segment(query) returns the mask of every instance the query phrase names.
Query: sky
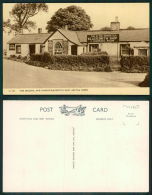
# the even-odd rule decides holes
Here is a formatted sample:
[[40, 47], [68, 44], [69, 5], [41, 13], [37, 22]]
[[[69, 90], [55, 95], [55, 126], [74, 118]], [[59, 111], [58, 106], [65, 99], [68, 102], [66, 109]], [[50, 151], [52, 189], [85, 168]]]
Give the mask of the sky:
[[[71, 5], [74, 5], [82, 7], [91, 18], [91, 20], [94, 26], [93, 26], [92, 30], [97, 30], [101, 28], [106, 26], [110, 26], [110, 22], [114, 21], [116, 16], [118, 17], [120, 23], [120, 27], [123, 28], [127, 28], [128, 26], [132, 26], [136, 28], [149, 28], [149, 3], [47, 3], [48, 7], [49, 8], [47, 13], [43, 12], [41, 12], [37, 15], [32, 18], [32, 21], [36, 22], [37, 27], [36, 29], [31, 31], [32, 33], [37, 32], [37, 28], [42, 28], [42, 32], [46, 32], [46, 29], [47, 21], [49, 21], [52, 15], [60, 8], [64, 8]], [[10, 18], [9, 13], [14, 5], [14, 3], [4, 3], [3, 6], [3, 19], [4, 21]], [[10, 36], [6, 35], [4, 35], [4, 41], [5, 43], [7, 38], [8, 39], [7, 41], [11, 38], [11, 34]]]

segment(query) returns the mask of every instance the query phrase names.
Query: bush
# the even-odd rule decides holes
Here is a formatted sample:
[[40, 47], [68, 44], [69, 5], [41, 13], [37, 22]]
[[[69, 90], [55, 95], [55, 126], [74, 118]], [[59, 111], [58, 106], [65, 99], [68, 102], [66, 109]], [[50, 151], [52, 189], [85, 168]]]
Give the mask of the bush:
[[[49, 53], [46, 53], [42, 54], [36, 54], [31, 56], [29, 64], [36, 65], [34, 64], [38, 64], [38, 66], [45, 67], [47, 66], [49, 69], [56, 70], [69, 70], [78, 71], [76, 70], [83, 71], [111, 71], [111, 69], [109, 65], [109, 56], [87, 56], [63, 55], [56, 55], [54, 56], [49, 54]], [[35, 63], [33, 62], [37, 62], [37, 63]], [[38, 62], [42, 62], [40, 63], [38, 63]]]
[[144, 56], [122, 56], [120, 62], [121, 66], [121, 70], [122, 72], [135, 73], [145, 73], [149, 71], [149, 58]]
[[40, 54], [34, 54], [30, 56], [30, 60], [33, 61], [42, 61], [42, 55]]
[[24, 61], [27, 61], [29, 59], [27, 58], [29, 57], [26, 56], [22, 57], [23, 62]]
[[18, 57], [15, 55], [10, 55], [10, 58], [15, 59]]
[[149, 87], [150, 79], [150, 75], [148, 73], [145, 77], [144, 81], [143, 81], [140, 83], [139, 84], [140, 87]]
[[112, 70], [110, 66], [106, 66], [104, 70], [106, 72], [112, 72]]
[[23, 56], [19, 55], [18, 54], [17, 59], [22, 59], [22, 57]]
[[50, 61], [50, 54], [46, 52], [44, 52], [41, 59], [43, 63], [44, 61], [46, 63]]
[[86, 56], [90, 55], [88, 56], [93, 55], [99, 55], [108, 56], [108, 53], [105, 51], [96, 51], [92, 52], [88, 52], [80, 54], [82, 55], [85, 56], [88, 55]]

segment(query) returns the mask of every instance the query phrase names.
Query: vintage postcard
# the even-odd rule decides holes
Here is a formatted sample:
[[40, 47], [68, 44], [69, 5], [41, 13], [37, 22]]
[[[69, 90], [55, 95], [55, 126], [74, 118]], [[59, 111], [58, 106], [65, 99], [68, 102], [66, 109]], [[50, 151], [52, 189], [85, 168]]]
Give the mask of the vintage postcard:
[[134, 3], [42, 3], [3, 3], [3, 95], [28, 95], [32, 94], [39, 95], [109, 95], [149, 95], [149, 74], [150, 64], [149, 60], [150, 50], [149, 31], [150, 27], [149, 10], [149, 3], [139, 3]]
[[3, 191], [6, 192], [149, 192], [149, 101], [4, 101], [3, 105], [4, 109], [3, 140]]

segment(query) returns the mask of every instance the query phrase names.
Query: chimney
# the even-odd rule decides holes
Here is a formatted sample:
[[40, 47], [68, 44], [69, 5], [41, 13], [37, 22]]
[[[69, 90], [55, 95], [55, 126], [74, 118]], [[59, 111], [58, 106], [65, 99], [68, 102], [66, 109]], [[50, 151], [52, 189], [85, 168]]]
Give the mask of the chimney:
[[111, 22], [111, 30], [115, 31], [119, 31], [120, 29], [120, 22], [118, 21], [118, 17], [116, 15], [115, 20], [114, 22]]
[[42, 32], [42, 28], [38, 28], [38, 34], [41, 34]]

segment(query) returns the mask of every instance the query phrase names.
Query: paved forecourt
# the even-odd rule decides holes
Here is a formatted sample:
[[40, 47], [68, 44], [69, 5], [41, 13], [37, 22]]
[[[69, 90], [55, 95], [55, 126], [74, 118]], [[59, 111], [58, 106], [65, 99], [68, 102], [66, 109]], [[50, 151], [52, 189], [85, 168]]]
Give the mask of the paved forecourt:
[[71, 71], [67, 71], [51, 70], [39, 67], [31, 66], [24, 63], [14, 61], [5, 59], [3, 61], [3, 87], [6, 88], [76, 88], [103, 87], [138, 87], [138, 83], [144, 80], [146, 74], [144, 73], [132, 73], [112, 72], [87, 72]]

